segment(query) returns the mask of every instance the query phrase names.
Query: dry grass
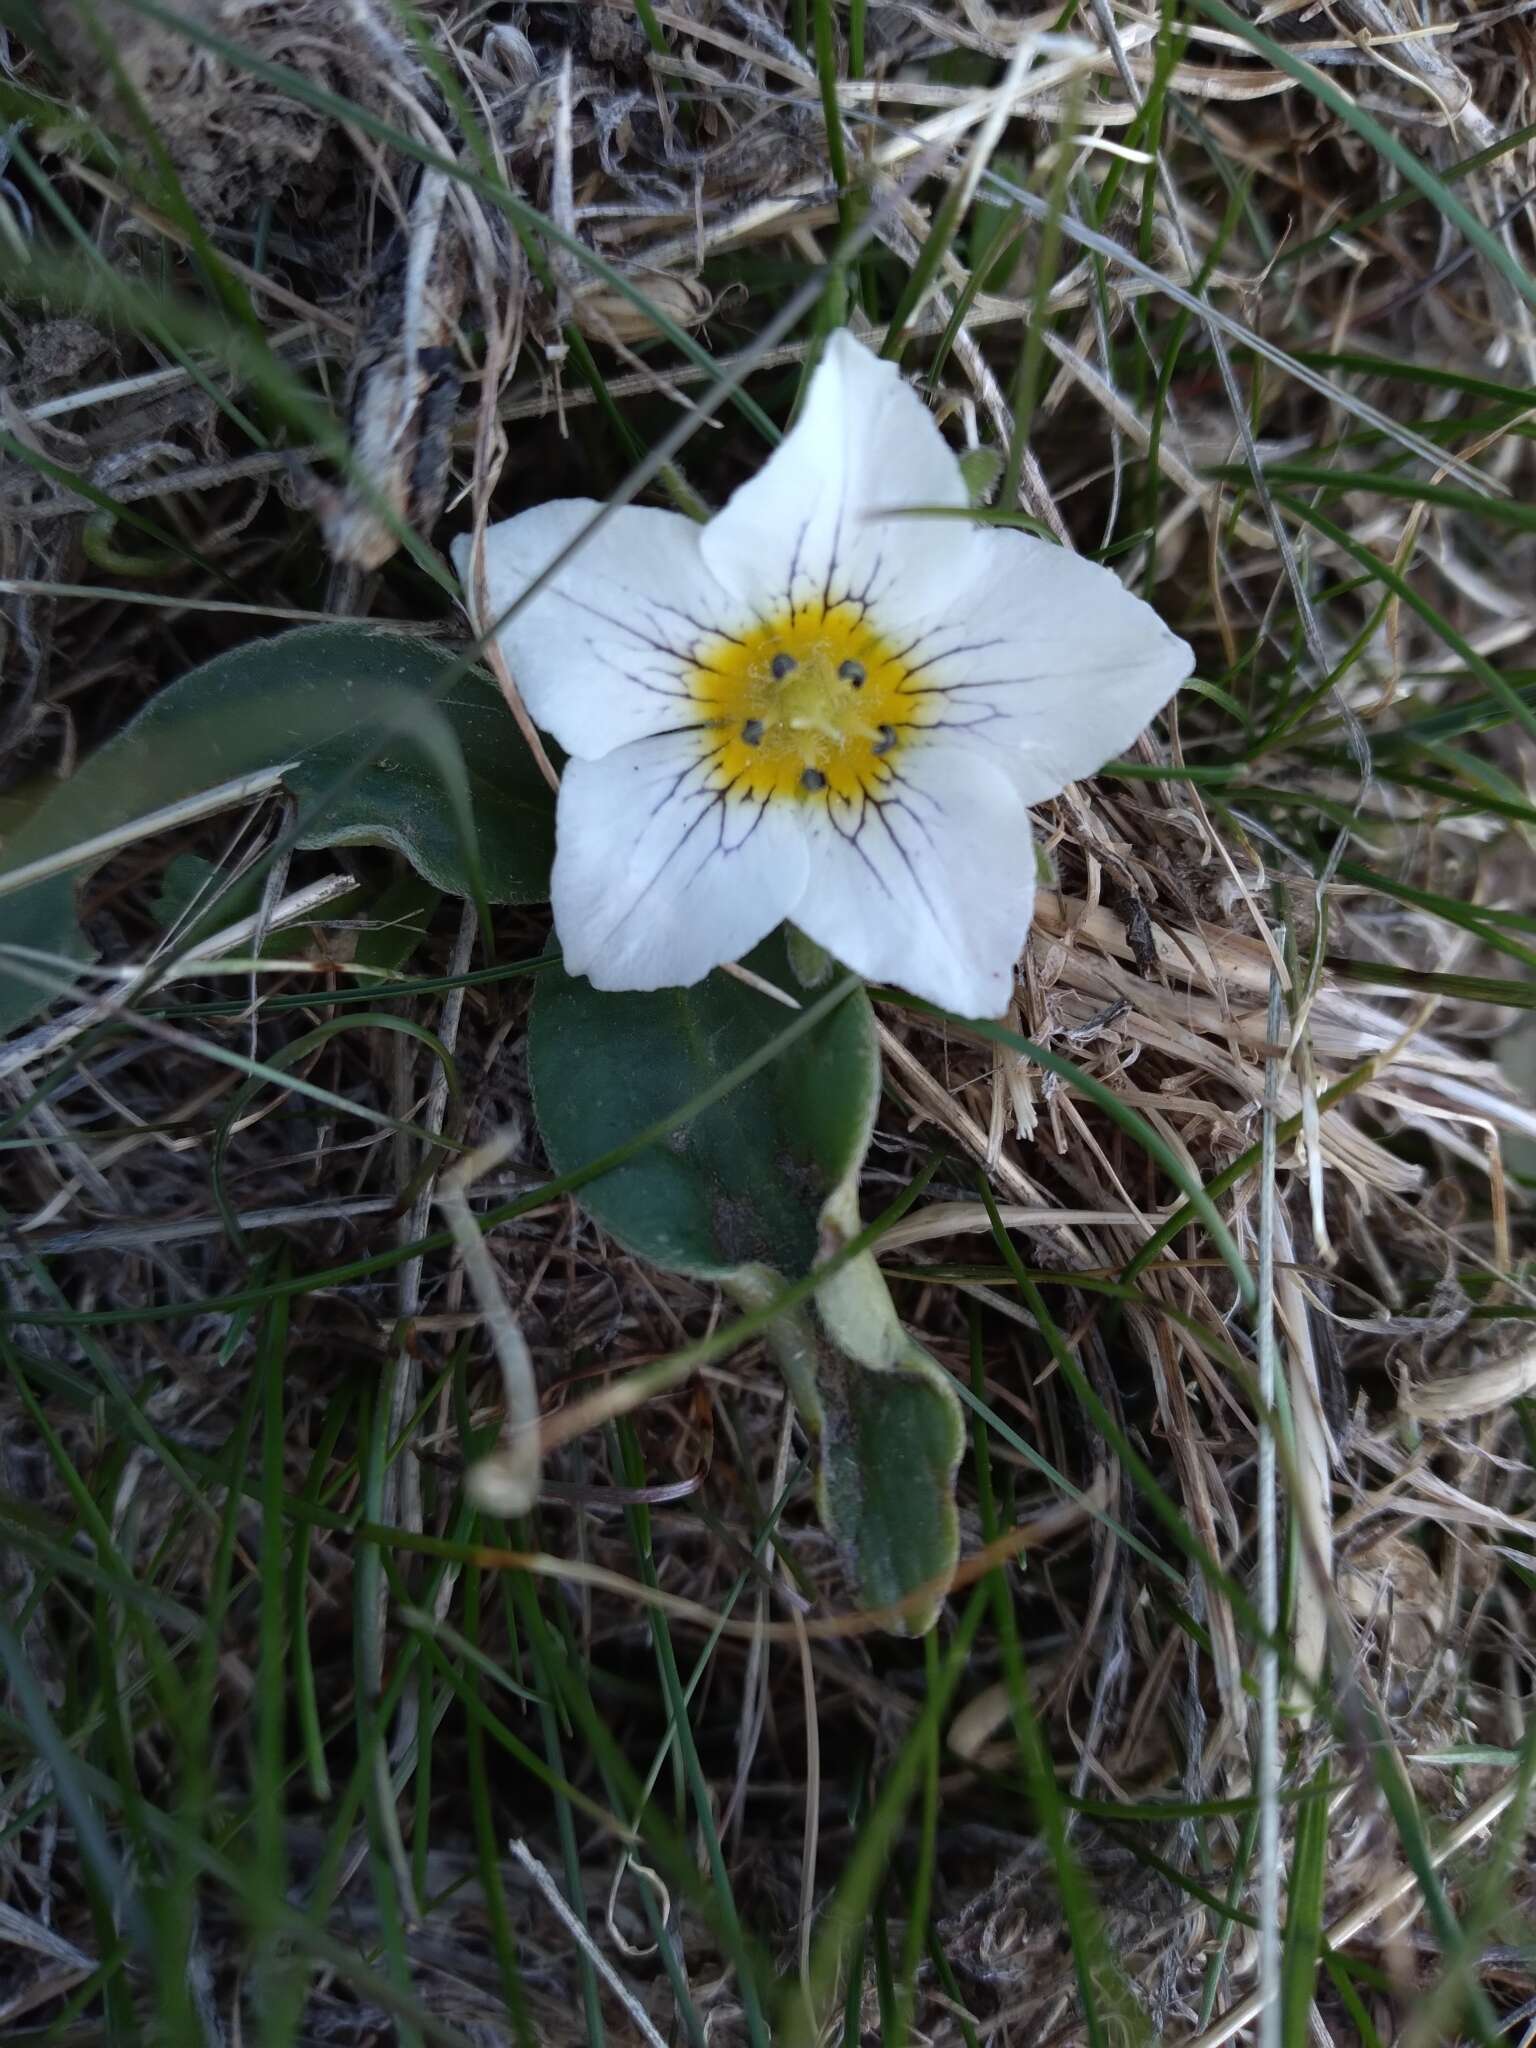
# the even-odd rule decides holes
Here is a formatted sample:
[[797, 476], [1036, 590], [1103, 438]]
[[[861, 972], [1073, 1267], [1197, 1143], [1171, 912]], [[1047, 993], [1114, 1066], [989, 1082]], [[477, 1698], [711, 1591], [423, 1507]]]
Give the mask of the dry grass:
[[[700, 426], [691, 406], [721, 368], [782, 422], [808, 333], [758, 340], [851, 228], [857, 321], [889, 319], [914, 256], [965, 181], [1016, 240], [982, 252], [972, 220], [937, 256], [906, 361], [921, 375], [953, 326], [935, 397], [957, 440], [1007, 448], [1028, 416], [1019, 503], [1058, 538], [1100, 550], [1200, 648], [1202, 678], [1127, 772], [1068, 793], [1038, 819], [1049, 867], [1009, 1023], [1113, 1089], [1212, 1189], [1247, 1261], [1274, 1274], [1256, 1319], [1198, 1231], [1152, 1160], [1080, 1093], [996, 1042], [884, 1008], [887, 1099], [865, 1183], [877, 1206], [936, 1153], [937, 1176], [880, 1250], [904, 1317], [988, 1410], [985, 1488], [1031, 1546], [1004, 1584], [1071, 1841], [1139, 2010], [1172, 2043], [1256, 2040], [1265, 1925], [1230, 1917], [1303, 1891], [1295, 1803], [1256, 1846], [1254, 1787], [1326, 1787], [1326, 1863], [1291, 1922], [1326, 1935], [1313, 2039], [1478, 2039], [1474, 1984], [1510, 2042], [1534, 2038], [1528, 1866], [1533, 1498], [1532, 1099], [1515, 1084], [1531, 980], [1533, 564], [1531, 462], [1532, 40], [1524, 11], [1355, 1], [1267, 10], [1264, 30], [1435, 172], [1489, 233], [1476, 244], [1385, 148], [1209, 12], [1100, 4], [1026, 21], [976, 0], [840, 8], [837, 101], [863, 212], [832, 189], [815, 50], [793, 5], [423, 6], [430, 52], [382, 0], [197, 1], [198, 23], [358, 109], [349, 121], [119, 0], [97, 9], [144, 123], [74, 7], [5, 43], [13, 158], [0, 166], [0, 241], [19, 254], [1, 309], [0, 824], [196, 660], [292, 621], [342, 614], [457, 630], [448, 598], [405, 551], [553, 495], [637, 488], [720, 500], [761, 452], [729, 406]], [[535, 1537], [547, 1576], [500, 1569], [460, 1499], [465, 1450], [496, 1427], [502, 1390], [458, 1263], [426, 1237], [434, 1189], [411, 1142], [270, 1088], [236, 1119], [222, 1170], [241, 1245], [210, 1198], [210, 1150], [242, 1082], [200, 1040], [272, 1058], [335, 1009], [370, 914], [327, 921], [325, 892], [344, 865], [377, 893], [390, 878], [372, 854], [285, 854], [209, 956], [286, 923], [291, 964], [238, 1004], [144, 1022], [65, 1007], [0, 1053], [6, 1144], [0, 1495], [12, 1687], [0, 1732], [0, 2016], [16, 2040], [533, 2040], [752, 2039], [722, 1901], [787, 1983], [932, 1695], [935, 1659], [859, 1628], [839, 1561], [819, 1531], [784, 1390], [755, 1345], [553, 1459]], [[1116, 2039], [1112, 1996], [1086, 2015], [1054, 1848], [1027, 1793], [1007, 1632], [988, 1613], [868, 1927], [826, 2038], [1005, 2043]], [[474, 916], [443, 904], [402, 972], [448, 985], [392, 998], [454, 1054], [460, 1098], [412, 1040], [357, 1027], [319, 1043], [297, 1071], [348, 1101], [473, 1143], [513, 1134], [479, 1206], [535, 1193], [545, 1176], [523, 1068], [524, 980], [478, 983]], [[717, 1293], [637, 1264], [562, 1197], [530, 1205], [487, 1238], [529, 1342], [547, 1415], [720, 1325]], [[178, 932], [158, 893], [174, 854], [260, 874], [284, 821], [276, 802], [120, 851], [89, 887], [85, 919], [108, 962], [140, 965]], [[1275, 1526], [1253, 1396], [1269, 1358], [1290, 1423], [1279, 1448], [1283, 1653], [1266, 1658], [1246, 1599]], [[724, 1870], [690, 1899], [628, 1830], [634, 1786], [661, 1755], [658, 1804], [686, 1864], [718, 1837]], [[981, 1180], [1117, 1438], [1110, 1441], [1059, 1368], [981, 1200]], [[283, 1672], [281, 1841], [263, 1846], [265, 1686]], [[288, 378], [348, 423], [367, 489], [289, 406]], [[222, 352], [231, 283], [248, 291], [271, 383]], [[691, 1781], [656, 1670], [673, 1648], [693, 1695]], [[963, 1552], [991, 1561], [980, 1463], [962, 1473]], [[496, 179], [569, 237], [529, 256]], [[1427, 1858], [1471, 1947], [1459, 1955], [1414, 1880]], [[504, 912], [497, 958], [536, 957], [543, 918]], [[1513, 1812], [1509, 1883], [1480, 1894], [1496, 1823]], [[648, 1906], [677, 1940], [687, 1992], [664, 1974]], [[231, 994], [186, 974], [146, 1008]], [[471, 167], [475, 184], [419, 173], [411, 148]], [[288, 1306], [276, 1362], [259, 1292]], [[597, 1730], [549, 1675], [578, 1672]], [[274, 1651], [270, 1573], [291, 1587]]]

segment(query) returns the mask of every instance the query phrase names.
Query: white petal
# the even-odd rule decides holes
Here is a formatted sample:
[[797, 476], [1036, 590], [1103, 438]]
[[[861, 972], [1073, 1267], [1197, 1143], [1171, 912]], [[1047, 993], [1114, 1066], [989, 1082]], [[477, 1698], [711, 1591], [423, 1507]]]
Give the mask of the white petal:
[[572, 760], [562, 777], [557, 810], [557, 843], [552, 885], [554, 921], [569, 973], [586, 975], [600, 989], [651, 989], [694, 984], [714, 967], [746, 953], [780, 923], [804, 891], [808, 866], [804, 834], [795, 809], [780, 803], [763, 806], [711, 788], [713, 766], [696, 732], [642, 739], [596, 761]]
[[[796, 425], [758, 474], [740, 488], [700, 536], [703, 558], [721, 583], [750, 600], [760, 616], [852, 598], [883, 621], [920, 618], [975, 573], [975, 528], [966, 520], [887, 516], [899, 508], [931, 505], [961, 507], [969, 502], [959, 465], [925, 406], [898, 371], [840, 329], [829, 340]], [[900, 614], [889, 611], [892, 594], [900, 598]]]
[[991, 530], [983, 538], [984, 574], [950, 601], [953, 624], [936, 628], [914, 650], [917, 689], [936, 693], [937, 728], [1004, 749], [1017, 785], [1030, 803], [1043, 800], [1125, 751], [1193, 670], [1193, 654], [1148, 605], [1131, 594], [1111, 571], [1065, 549], [1013, 531]]
[[886, 981], [964, 1015], [994, 1018], [1005, 1009], [1034, 903], [1034, 855], [1025, 801], [994, 757], [966, 744], [921, 738], [895, 756], [893, 782], [877, 802], [804, 807], [812, 861], [805, 898], [788, 914], [809, 936], [868, 979]]
[[[680, 514], [633, 506], [620, 508], [499, 632], [498, 640], [532, 717], [575, 757], [596, 758], [627, 742], [675, 727], [689, 715], [691, 699], [684, 679], [696, 651], [720, 630], [742, 622], [743, 606], [725, 596], [699, 554], [700, 527]], [[602, 509], [594, 499], [554, 500], [489, 528], [484, 544], [490, 623], [511, 605]], [[451, 546], [455, 567], [469, 585], [469, 538], [461, 535]]]

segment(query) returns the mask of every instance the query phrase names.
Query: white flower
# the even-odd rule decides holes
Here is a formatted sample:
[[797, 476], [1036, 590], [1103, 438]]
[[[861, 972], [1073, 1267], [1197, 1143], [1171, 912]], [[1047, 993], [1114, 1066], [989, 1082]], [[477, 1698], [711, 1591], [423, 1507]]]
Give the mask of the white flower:
[[[842, 331], [831, 337], [793, 432], [708, 525], [638, 506], [620, 509], [500, 632], [501, 646], [531, 714], [572, 757], [560, 785], [552, 902], [567, 969], [608, 990], [692, 984], [790, 919], [847, 966], [971, 1016], [1001, 1013], [1031, 915], [1035, 866], [1027, 810], [1125, 749], [1191, 671], [1191, 651], [1107, 570], [1051, 543], [957, 517], [906, 516], [899, 508], [967, 506], [960, 466], [926, 409], [896, 370]], [[549, 502], [490, 529], [484, 552], [491, 617], [512, 606], [599, 509], [590, 499]], [[468, 578], [468, 541], [459, 540], [454, 561]]]

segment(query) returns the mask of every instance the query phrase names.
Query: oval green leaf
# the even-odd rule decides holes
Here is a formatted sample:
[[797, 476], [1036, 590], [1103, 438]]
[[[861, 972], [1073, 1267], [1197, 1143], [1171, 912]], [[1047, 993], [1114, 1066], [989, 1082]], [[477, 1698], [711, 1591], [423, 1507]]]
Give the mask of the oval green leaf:
[[[821, 1209], [863, 1162], [880, 1083], [873, 1018], [867, 997], [859, 990], [771, 1063], [689, 1124], [582, 1189], [582, 1204], [623, 1244], [662, 1267], [721, 1279], [746, 1266], [763, 1265], [790, 1279], [807, 1275], [817, 1259]], [[555, 968], [540, 978], [529, 1026], [529, 1059], [536, 1111], [551, 1165], [562, 1175], [597, 1159], [743, 1063], [783, 1029], [790, 1014], [770, 997], [720, 971], [693, 988], [641, 993], [603, 993]], [[744, 962], [757, 976], [800, 998], [782, 936], [774, 936]]]
[[[844, 1550], [861, 1598], [867, 1607], [893, 1610], [887, 1624], [893, 1633], [923, 1634], [939, 1614], [957, 1563], [959, 1530], [954, 1490], [965, 1439], [958, 1400], [943, 1369], [900, 1323], [874, 1257], [864, 1253], [811, 1304], [780, 1314], [769, 1327], [766, 1341], [790, 1388], [802, 1419], [819, 1446], [818, 1501], [822, 1522]], [[758, 1306], [778, 1290], [772, 1275], [739, 1274], [729, 1289], [742, 1306]]]

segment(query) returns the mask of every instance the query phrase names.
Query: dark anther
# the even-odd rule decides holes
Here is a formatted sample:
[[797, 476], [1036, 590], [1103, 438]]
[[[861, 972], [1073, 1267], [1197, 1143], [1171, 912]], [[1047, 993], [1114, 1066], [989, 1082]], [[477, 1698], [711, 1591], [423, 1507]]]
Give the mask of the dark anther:
[[747, 744], [755, 746], [761, 742], [764, 731], [764, 725], [762, 720], [754, 718], [746, 721], [742, 728], [741, 737]]
[[775, 680], [782, 680], [795, 670], [798, 665], [794, 657], [784, 651], [774, 655], [771, 665], [771, 674]]
[[855, 688], [862, 687], [866, 680], [866, 668], [860, 663], [851, 659], [843, 661], [838, 670], [839, 677]]
[[889, 724], [881, 724], [878, 729], [873, 751], [878, 756], [882, 756], [892, 750], [896, 743], [897, 735], [895, 728]]
[[802, 787], [807, 791], [816, 792], [826, 788], [826, 777], [821, 771], [813, 767], [808, 767], [803, 770], [800, 780]]

